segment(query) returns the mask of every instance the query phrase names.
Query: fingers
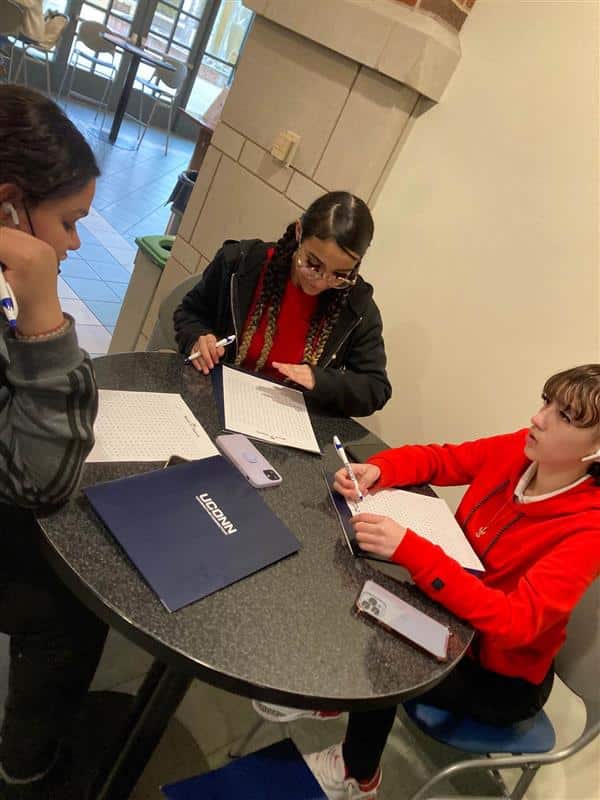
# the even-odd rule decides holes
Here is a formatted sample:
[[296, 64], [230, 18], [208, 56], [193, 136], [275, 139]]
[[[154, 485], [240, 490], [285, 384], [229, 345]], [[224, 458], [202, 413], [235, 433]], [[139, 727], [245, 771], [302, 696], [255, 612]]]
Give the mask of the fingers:
[[352, 521], [357, 531], [361, 525], [363, 529], [367, 529], [366, 526], [371, 525], [379, 525], [388, 518], [386, 516], [365, 512], [353, 515]]
[[[379, 468], [374, 465], [368, 464], [351, 464], [358, 481], [360, 490], [365, 496], [369, 494], [369, 488], [378, 480], [380, 473]], [[348, 476], [344, 467], [336, 472], [334, 479], [333, 488], [345, 497], [349, 499], [357, 500], [357, 495], [355, 485]]]
[[303, 364], [287, 364], [279, 362], [272, 362], [272, 366], [278, 370], [282, 374], [296, 383], [310, 390], [314, 388], [315, 382], [314, 375], [310, 366]]
[[196, 369], [206, 375], [208, 375], [210, 370], [217, 364], [224, 353], [224, 347], [216, 347], [216, 337], [210, 333], [199, 337], [193, 349], [195, 352], [199, 352], [200, 356], [193, 361], [192, 363]]

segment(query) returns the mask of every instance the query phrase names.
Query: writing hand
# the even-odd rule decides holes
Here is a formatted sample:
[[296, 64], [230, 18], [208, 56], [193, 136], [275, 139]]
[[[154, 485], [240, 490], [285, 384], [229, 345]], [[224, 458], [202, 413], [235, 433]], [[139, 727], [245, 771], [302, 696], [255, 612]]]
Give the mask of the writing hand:
[[353, 516], [351, 522], [356, 532], [356, 539], [361, 548], [365, 551], [390, 559], [395, 551], [402, 541], [406, 532], [406, 528], [388, 517], [370, 513], [362, 513]]

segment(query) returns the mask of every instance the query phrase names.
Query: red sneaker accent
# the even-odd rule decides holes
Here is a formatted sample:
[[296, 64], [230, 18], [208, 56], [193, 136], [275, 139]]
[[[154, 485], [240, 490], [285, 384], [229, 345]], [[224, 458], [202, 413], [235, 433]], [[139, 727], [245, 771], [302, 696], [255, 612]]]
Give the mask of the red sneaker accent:
[[361, 791], [367, 792], [376, 789], [378, 785], [380, 778], [381, 771], [379, 767], [374, 776], [370, 780], [366, 781], [358, 781], [358, 784]]

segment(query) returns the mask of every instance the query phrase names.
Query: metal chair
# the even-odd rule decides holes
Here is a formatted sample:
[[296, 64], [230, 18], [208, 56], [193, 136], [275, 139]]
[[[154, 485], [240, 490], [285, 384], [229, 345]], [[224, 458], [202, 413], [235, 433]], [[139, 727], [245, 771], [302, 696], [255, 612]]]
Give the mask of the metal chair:
[[22, 46], [21, 59], [16, 71], [14, 81], [18, 82], [23, 71], [25, 85], [28, 86], [27, 62], [37, 64], [44, 63], [46, 75], [47, 96], [52, 98], [50, 67], [50, 56], [54, 51], [69, 22], [69, 17], [63, 14], [54, 14], [46, 17], [44, 42], [39, 42], [31, 39], [23, 34], [18, 35], [18, 39]]
[[[61, 82], [58, 94], [59, 100], [62, 95], [70, 71], [70, 77], [65, 98], [65, 104], [71, 95], [79, 99], [91, 101], [98, 106], [95, 117], [96, 120], [99, 110], [105, 115], [108, 104], [108, 97], [117, 69], [114, 60], [116, 49], [115, 45], [103, 38], [102, 34], [110, 31], [109, 27], [97, 22], [78, 18], [79, 26], [76, 36], [76, 43]], [[90, 65], [91, 72], [97, 67], [108, 70], [108, 76], [102, 76], [106, 81], [100, 102], [95, 98], [73, 89], [76, 73], [80, 60], [87, 62], [86, 66]], [[99, 54], [106, 54], [107, 58], [101, 58]]]
[[[554, 746], [555, 738], [553, 728], [548, 729], [549, 722], [543, 710], [530, 720], [513, 726], [501, 727], [486, 725], [413, 701], [404, 705], [409, 717], [424, 733], [435, 739], [470, 753], [493, 754], [486, 757], [459, 761], [439, 771], [414, 794], [410, 800], [422, 800], [433, 797], [431, 790], [441, 781], [471, 770], [485, 770], [492, 773], [505, 797], [511, 800], [521, 800], [540, 767], [544, 765], [560, 762], [579, 752], [600, 735], [600, 689], [598, 681], [598, 666], [600, 662], [600, 581], [597, 580], [589, 589], [572, 614], [567, 630], [567, 639], [555, 661], [556, 675], [585, 703], [586, 723], [583, 731], [577, 739], [559, 750], [550, 752]], [[501, 776], [501, 770], [521, 769], [521, 775], [512, 791], [508, 790]]]
[[24, 14], [24, 10], [11, 0], [0, 0], [0, 55], [8, 61], [7, 79], [10, 83], [12, 77], [12, 73], [14, 49], [14, 42], [20, 31], [23, 23]]
[[[136, 76], [136, 83], [142, 87], [139, 93], [139, 116], [127, 115], [134, 119], [143, 130], [137, 141], [138, 150], [147, 130], [151, 124], [153, 116], [157, 107], [168, 109], [168, 122], [165, 146], [165, 155], [167, 154], [170, 134], [172, 126], [173, 111], [176, 107], [178, 98], [187, 75], [187, 66], [179, 60], [170, 56], [164, 56], [165, 61], [176, 67], [175, 71], [170, 70], [159, 67], [155, 68], [149, 80]], [[147, 89], [153, 104], [147, 122], [143, 122], [143, 101]]]

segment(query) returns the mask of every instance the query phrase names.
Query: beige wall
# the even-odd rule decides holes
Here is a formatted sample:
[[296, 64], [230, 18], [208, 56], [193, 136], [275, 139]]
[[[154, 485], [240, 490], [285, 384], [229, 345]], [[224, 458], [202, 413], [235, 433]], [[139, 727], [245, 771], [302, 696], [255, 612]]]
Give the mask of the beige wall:
[[458, 440], [527, 425], [545, 377], [560, 368], [599, 358], [598, 157], [598, 3], [581, 0], [479, 0], [461, 35], [462, 59], [441, 103], [418, 118], [375, 205], [376, 239], [365, 265], [366, 276], [373, 282], [383, 315], [394, 397], [387, 407], [366, 423], [394, 445], [403, 441]]

